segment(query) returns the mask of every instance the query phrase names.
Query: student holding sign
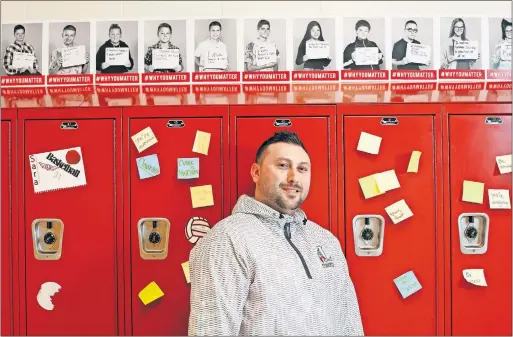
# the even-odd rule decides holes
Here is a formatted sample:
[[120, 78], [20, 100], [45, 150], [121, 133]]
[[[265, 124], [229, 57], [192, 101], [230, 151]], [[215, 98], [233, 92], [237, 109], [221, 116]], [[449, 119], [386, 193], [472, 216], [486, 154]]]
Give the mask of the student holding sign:
[[6, 48], [3, 59], [3, 67], [8, 76], [35, 75], [42, 75], [37, 71], [38, 67], [38, 61], [36, 56], [34, 47], [24, 41], [25, 37], [25, 27], [21, 25], [16, 25], [14, 28], [14, 36], [15, 40]]
[[[416, 21], [410, 20], [405, 23], [404, 34], [403, 38], [394, 43], [392, 54], [392, 64], [400, 70], [420, 70], [420, 66], [430, 66], [431, 47], [425, 46], [415, 39], [418, 30]], [[415, 43], [415, 47], [411, 45]]]
[[134, 64], [129, 47], [126, 43], [121, 40], [122, 34], [121, 27], [117, 24], [112, 24], [109, 29], [109, 35], [110, 39], [105, 42], [98, 50], [96, 56], [96, 70], [102, 73], [123, 73], [127, 72], [133, 68]]
[[512, 66], [511, 61], [512, 33], [512, 22], [502, 19], [501, 25], [502, 33], [502, 39], [495, 47], [491, 58], [492, 64], [493, 69], [505, 69], [511, 70]]
[[304, 36], [298, 48], [296, 60], [296, 64], [299, 65], [303, 64], [303, 70], [323, 70], [331, 63], [330, 46], [328, 42], [324, 41], [320, 24], [316, 21], [311, 21], [308, 25]]
[[199, 72], [225, 71], [228, 69], [228, 56], [227, 47], [225, 43], [221, 41], [221, 35], [222, 27], [220, 22], [216, 21], [212, 21], [209, 25], [209, 29], [210, 37], [198, 44], [194, 54], [195, 58], [195, 62], [199, 67]]
[[375, 42], [368, 40], [368, 36], [372, 27], [369, 22], [365, 20], [359, 20], [355, 26], [356, 37], [355, 41], [347, 45], [344, 50], [343, 59], [344, 63], [343, 64], [344, 69], [357, 70], [380, 70], [380, 65], [384, 63], [383, 54]]
[[467, 39], [466, 34], [465, 22], [462, 18], [457, 18], [452, 21], [449, 37], [446, 46], [442, 49], [443, 51], [441, 61], [441, 69], [464, 69], [468, 70], [472, 68], [474, 64], [480, 57], [477, 41], [471, 41]]
[[270, 23], [266, 20], [260, 20], [257, 25], [258, 38], [247, 44], [245, 51], [245, 71], [278, 71], [278, 59], [280, 55], [275, 42], [273, 42], [268, 39], [270, 34]]
[[62, 34], [63, 42], [63, 46], [52, 51], [49, 69], [49, 74], [84, 74], [88, 71], [89, 65], [89, 54], [87, 53], [84, 45], [80, 46], [75, 46], [74, 42], [76, 35], [76, 28], [72, 25], [68, 25], [64, 27]]
[[179, 72], [183, 71], [183, 67], [182, 58], [179, 47], [172, 44], [170, 40], [172, 35], [172, 27], [167, 23], [162, 23], [158, 26], [157, 33], [159, 40], [156, 44], [149, 46], [144, 60], [146, 72], [164, 73], [173, 72]]

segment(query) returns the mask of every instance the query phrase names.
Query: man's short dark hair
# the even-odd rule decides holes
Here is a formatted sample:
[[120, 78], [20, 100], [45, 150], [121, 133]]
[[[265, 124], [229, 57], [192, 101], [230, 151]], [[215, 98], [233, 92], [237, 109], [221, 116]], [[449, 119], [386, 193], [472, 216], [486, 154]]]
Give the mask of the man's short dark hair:
[[357, 30], [361, 27], [364, 26], [362, 27], [367, 27], [369, 31], [371, 30], [371, 26], [369, 22], [367, 20], [363, 20], [363, 19], [357, 22], [355, 26], [355, 30]]
[[17, 30], [22, 29], [24, 32], [25, 34], [25, 27], [23, 25], [19, 25], [19, 24], [15, 26], [13, 32], [14, 33], [16, 33]]
[[63, 29], [63, 31], [67, 30], [71, 30], [75, 32], [76, 32], [76, 28], [72, 25], [66, 25]]
[[172, 32], [172, 27], [167, 23], [162, 23], [158, 26], [157, 35], [160, 32], [161, 28], [169, 28], [171, 34]]
[[298, 136], [295, 132], [285, 131], [276, 132], [276, 133], [265, 141], [264, 141], [257, 151], [255, 161], [257, 164], [262, 158], [264, 153], [268, 146], [272, 144], [281, 142], [286, 143], [297, 145], [301, 147], [306, 151], [306, 149], [304, 145], [301, 141]]
[[416, 24], [414, 25], [418, 26], [416, 22], [413, 20], [408, 20], [405, 24], [405, 29], [407, 25], [410, 24]]
[[109, 35], [111, 31], [111, 30], [115, 29], [119, 29], [120, 31], [120, 35], [122, 32], [121, 27], [117, 24], [112, 24], [109, 29]]
[[260, 20], [257, 24], [257, 30], [261, 28], [264, 25], [268, 25], [270, 29], [270, 24], [268, 20]]
[[217, 21], [214, 21], [209, 24], [209, 29], [210, 31], [213, 26], [218, 26], [220, 29], [221, 31], [222, 29], [221, 23]]

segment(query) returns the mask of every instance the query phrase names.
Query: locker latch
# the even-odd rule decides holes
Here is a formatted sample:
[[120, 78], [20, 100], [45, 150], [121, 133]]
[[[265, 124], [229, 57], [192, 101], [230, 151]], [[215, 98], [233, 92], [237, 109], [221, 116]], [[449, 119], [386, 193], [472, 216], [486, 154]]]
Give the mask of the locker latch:
[[78, 129], [78, 123], [75, 121], [64, 121], [63, 123], [62, 121], [60, 128], [65, 130], [70, 129]]
[[184, 127], [184, 123], [183, 120], [169, 120], [167, 123], [167, 127], [170, 128], [182, 128]]
[[292, 123], [291, 122], [289, 119], [276, 119], [274, 122], [274, 126], [277, 127], [287, 127], [291, 126]]
[[37, 219], [32, 222], [32, 231], [34, 255], [37, 260], [59, 260], [62, 254], [62, 246], [64, 223], [58, 219]]
[[395, 117], [383, 117], [381, 120], [381, 125], [398, 125], [399, 122], [397, 118]]
[[487, 250], [489, 226], [489, 218], [487, 214], [483, 213], [462, 213], [458, 218], [458, 224], [460, 243], [460, 249], [463, 254], [484, 254]]
[[384, 230], [385, 222], [383, 217], [379, 215], [372, 215], [366, 214], [364, 215], [358, 215], [353, 218], [353, 229], [355, 248], [356, 255], [361, 256], [378, 256], [382, 254], [384, 241]]
[[485, 122], [485, 124], [502, 124], [503, 122], [501, 118], [499, 117], [486, 117]]
[[170, 222], [164, 218], [141, 218], [138, 223], [138, 233], [141, 258], [147, 260], [158, 260], [165, 259], [168, 254], [168, 244], [170, 228]]

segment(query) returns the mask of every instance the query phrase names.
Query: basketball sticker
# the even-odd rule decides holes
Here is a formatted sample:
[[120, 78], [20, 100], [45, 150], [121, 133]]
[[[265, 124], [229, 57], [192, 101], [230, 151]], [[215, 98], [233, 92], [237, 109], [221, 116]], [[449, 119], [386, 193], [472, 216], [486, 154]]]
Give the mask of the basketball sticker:
[[199, 217], [191, 217], [188, 221], [185, 226], [185, 235], [188, 241], [194, 244], [202, 237], [206, 235], [210, 230], [210, 226], [208, 222], [205, 218]]

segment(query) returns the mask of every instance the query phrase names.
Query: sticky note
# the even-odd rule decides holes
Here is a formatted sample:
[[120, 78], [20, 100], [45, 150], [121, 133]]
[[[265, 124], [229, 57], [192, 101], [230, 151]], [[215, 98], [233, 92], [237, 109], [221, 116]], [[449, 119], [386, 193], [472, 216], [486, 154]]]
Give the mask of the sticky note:
[[488, 189], [488, 192], [490, 209], [511, 209], [509, 194], [509, 190], [499, 189]]
[[463, 271], [463, 275], [466, 281], [474, 285], [486, 287], [487, 283], [484, 274], [484, 270], [482, 269], [464, 269]]
[[419, 163], [422, 152], [418, 151], [412, 151], [412, 152], [408, 166], [407, 171], [407, 172], [412, 173], [417, 173], [418, 171]]
[[511, 164], [512, 162], [512, 156], [510, 153], [509, 155], [497, 156], [496, 159], [497, 164], [500, 172], [501, 174], [510, 173], [512, 172]]
[[362, 191], [364, 195], [365, 199], [371, 198], [378, 195], [383, 194], [379, 189], [375, 179], [374, 175], [370, 175], [359, 179], [359, 183]]
[[361, 132], [357, 148], [358, 151], [360, 151], [372, 154], [378, 154], [382, 138], [365, 132]]
[[144, 305], [146, 305], [156, 300], [164, 295], [163, 291], [160, 288], [156, 283], [156, 282], [152, 281], [151, 283], [147, 285], [144, 289], [139, 292], [138, 297], [140, 298]]
[[137, 166], [140, 179], [144, 179], [156, 176], [160, 174], [160, 168], [158, 159], [157, 154], [153, 154], [148, 156], [142, 157], [136, 159]]
[[178, 158], [177, 167], [177, 178], [180, 179], [188, 179], [199, 178], [199, 158]]
[[204, 185], [202, 186], [190, 187], [190, 190], [192, 202], [192, 207], [195, 208], [210, 206], [214, 205], [212, 190], [212, 185]]
[[387, 171], [375, 174], [374, 175], [375, 180], [378, 187], [379, 191], [383, 193], [388, 191], [394, 189], [401, 187], [398, 180], [394, 170], [389, 170]]
[[193, 152], [200, 153], [206, 155], [208, 154], [209, 146], [211, 135], [210, 133], [205, 132], [201, 131], [197, 131], [193, 147]]
[[133, 140], [133, 141], [139, 153], [150, 147], [158, 142], [153, 132], [150, 127], [147, 127], [130, 138]]
[[417, 279], [413, 271], [408, 271], [408, 272], [394, 279], [394, 283], [395, 283], [403, 298], [406, 298], [423, 288]]
[[389, 216], [393, 222], [395, 224], [396, 224], [414, 215], [406, 203], [404, 199], [401, 200], [385, 208], [386, 211]]
[[182, 268], [183, 269], [187, 284], [188, 283], [190, 283], [190, 274], [189, 265], [189, 261], [188, 261], [181, 264]]
[[484, 183], [464, 180], [463, 185], [463, 193], [462, 200], [467, 202], [483, 204], [484, 189]]

